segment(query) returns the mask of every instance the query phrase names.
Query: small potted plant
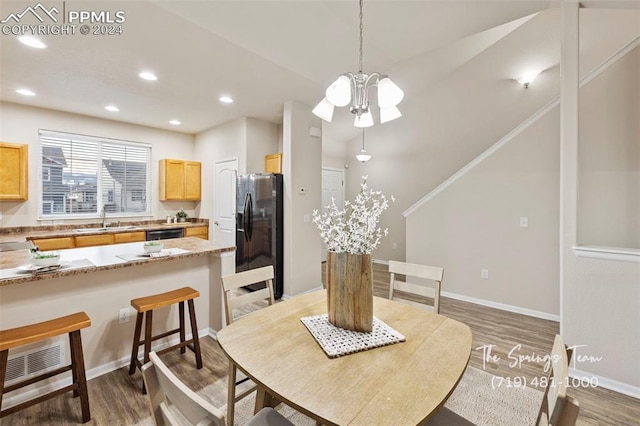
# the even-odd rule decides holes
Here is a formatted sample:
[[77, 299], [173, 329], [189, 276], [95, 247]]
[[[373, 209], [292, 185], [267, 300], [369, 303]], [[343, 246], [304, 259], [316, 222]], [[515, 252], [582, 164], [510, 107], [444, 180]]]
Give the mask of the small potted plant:
[[188, 217], [187, 213], [182, 209], [180, 209], [176, 214], [177, 222], [185, 222], [187, 217]]

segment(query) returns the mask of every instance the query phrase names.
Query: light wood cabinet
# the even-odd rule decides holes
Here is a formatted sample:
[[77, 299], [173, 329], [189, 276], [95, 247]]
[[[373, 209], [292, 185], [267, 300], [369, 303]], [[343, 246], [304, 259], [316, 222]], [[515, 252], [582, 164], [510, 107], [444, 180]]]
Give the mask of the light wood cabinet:
[[28, 199], [28, 145], [23, 145], [0, 142], [0, 200], [10, 200], [23, 201]]
[[138, 231], [136, 232], [118, 233], [114, 234], [114, 243], [118, 244], [119, 243], [124, 243], [146, 241], [146, 231]]
[[173, 200], [177, 200], [196, 201], [201, 199], [201, 163], [197, 162], [171, 159], [162, 159], [160, 162], [159, 179], [160, 193], [160, 200], [164, 201]]
[[84, 247], [105, 245], [109, 245], [114, 243], [114, 234], [103, 234], [99, 235], [95, 235], [75, 236], [75, 247]]
[[265, 155], [265, 173], [282, 173], [282, 153], [275, 154]]
[[197, 237], [203, 239], [208, 240], [208, 226], [200, 226], [196, 227], [189, 227], [185, 228], [185, 237]]
[[56, 238], [34, 239], [33, 242], [40, 251], [59, 250], [73, 248], [75, 247], [74, 242], [74, 237], [60, 237]]

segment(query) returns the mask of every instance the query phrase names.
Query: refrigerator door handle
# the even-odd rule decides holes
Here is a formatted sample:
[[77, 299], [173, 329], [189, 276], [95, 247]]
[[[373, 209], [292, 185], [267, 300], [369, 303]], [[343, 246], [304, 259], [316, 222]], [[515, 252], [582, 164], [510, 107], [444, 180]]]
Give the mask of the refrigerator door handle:
[[248, 205], [249, 206], [250, 195], [248, 192], [245, 196], [244, 204], [243, 209], [243, 215], [242, 226], [244, 233], [244, 238], [246, 242], [249, 242], [249, 236], [248, 232], [249, 228], [248, 224], [249, 218], [248, 219], [249, 209]]
[[252, 238], [253, 222], [253, 202], [251, 193], [249, 193], [248, 196], [249, 201], [248, 206], [248, 214], [249, 212], [248, 221], [248, 236], [249, 242]]

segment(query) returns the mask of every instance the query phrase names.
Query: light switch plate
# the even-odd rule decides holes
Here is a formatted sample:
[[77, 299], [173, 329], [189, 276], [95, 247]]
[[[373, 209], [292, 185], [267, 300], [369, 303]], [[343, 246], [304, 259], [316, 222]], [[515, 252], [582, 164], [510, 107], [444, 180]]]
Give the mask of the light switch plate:
[[520, 227], [525, 228], [529, 227], [528, 226], [528, 217], [520, 217]]

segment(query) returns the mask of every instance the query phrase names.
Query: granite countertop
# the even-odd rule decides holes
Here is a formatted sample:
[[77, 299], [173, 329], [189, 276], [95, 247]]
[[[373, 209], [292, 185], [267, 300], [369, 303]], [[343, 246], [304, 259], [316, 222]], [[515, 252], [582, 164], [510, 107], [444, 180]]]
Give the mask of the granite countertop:
[[235, 246], [226, 247], [214, 245], [211, 241], [193, 237], [161, 240], [164, 246], [163, 253], [168, 255], [157, 257], [148, 257], [136, 256], [144, 252], [143, 246], [145, 242], [138, 242], [59, 250], [61, 262], [67, 264], [63, 268], [48, 272], [33, 274], [26, 272], [15, 273], [15, 268], [22, 267], [30, 263], [30, 253], [26, 250], [3, 252], [0, 258], [0, 286], [10, 285], [37, 281], [73, 275], [85, 274], [97, 271], [109, 270], [159, 262], [164, 262], [191, 257], [209, 255], [235, 251]]
[[[21, 241], [45, 238], [55, 238], [105, 234], [142, 231], [193, 227], [208, 226], [209, 222], [205, 219], [199, 219], [191, 221], [170, 224], [160, 221], [122, 222], [120, 226], [111, 226], [104, 230], [97, 230], [101, 225], [97, 223], [87, 224], [63, 225], [28, 227], [5, 228], [0, 231], [0, 242], [17, 241]], [[82, 232], [77, 232], [77, 229], [87, 230]], [[95, 232], [90, 229], [96, 228]]]

